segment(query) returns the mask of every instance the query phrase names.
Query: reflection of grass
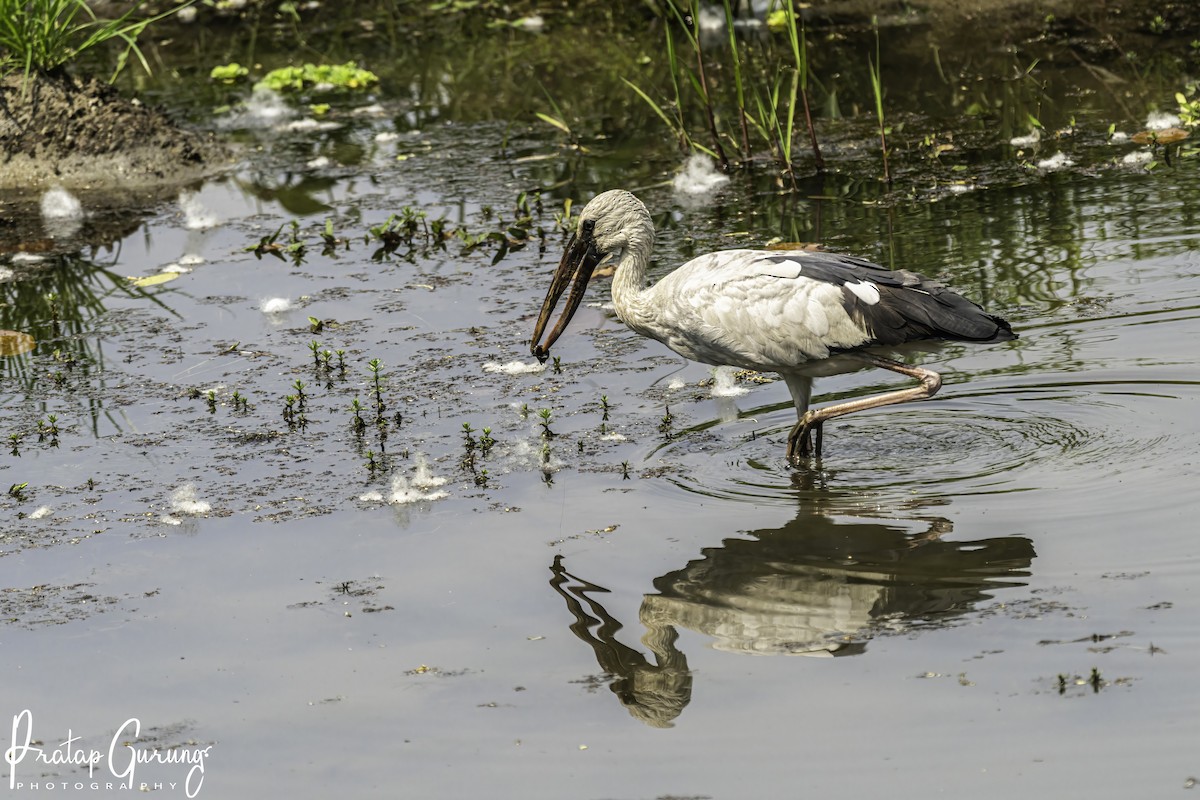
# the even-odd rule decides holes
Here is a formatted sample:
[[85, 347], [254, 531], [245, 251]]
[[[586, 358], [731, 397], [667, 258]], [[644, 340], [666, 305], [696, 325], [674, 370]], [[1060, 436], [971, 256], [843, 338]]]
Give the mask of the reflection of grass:
[[[27, 397], [36, 397], [48, 386], [65, 383], [71, 375], [85, 378], [103, 370], [103, 356], [92, 330], [92, 322], [106, 312], [105, 301], [114, 296], [145, 299], [166, 310], [166, 306], [152, 294], [135, 286], [125, 278], [76, 254], [65, 254], [51, 258], [14, 279], [0, 283], [0, 328], [21, 331], [34, 337], [39, 347], [32, 353], [0, 358], [0, 376], [7, 381], [9, 393], [13, 393], [13, 383], [19, 384]], [[89, 398], [90, 412], [94, 419], [100, 411], [100, 404]]]

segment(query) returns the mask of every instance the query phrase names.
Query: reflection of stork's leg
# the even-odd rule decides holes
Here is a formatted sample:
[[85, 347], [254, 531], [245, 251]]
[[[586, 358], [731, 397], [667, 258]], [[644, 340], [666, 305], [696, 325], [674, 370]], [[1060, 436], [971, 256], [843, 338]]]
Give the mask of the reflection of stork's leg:
[[[892, 360], [866, 354], [859, 353], [854, 356], [874, 366], [892, 371], [920, 380], [921, 386], [866, 397], [805, 412], [790, 432], [788, 440], [787, 456], [790, 463], [797, 464], [801, 458], [821, 457], [823, 424], [826, 420], [864, 410], [930, 397], [940, 389], [942, 382], [940, 374], [922, 367], [911, 366]], [[811, 440], [810, 432], [815, 433], [815, 448]]]

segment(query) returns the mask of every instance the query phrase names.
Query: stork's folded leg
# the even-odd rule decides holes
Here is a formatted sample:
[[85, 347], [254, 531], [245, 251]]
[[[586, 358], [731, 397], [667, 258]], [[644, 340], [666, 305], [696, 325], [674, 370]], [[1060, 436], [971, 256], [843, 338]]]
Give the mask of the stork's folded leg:
[[[890, 359], [859, 353], [854, 356], [871, 365], [892, 371], [920, 380], [921, 384], [916, 387], [888, 392], [808, 411], [803, 415], [790, 432], [788, 440], [787, 457], [792, 464], [798, 466], [803, 458], [821, 458], [823, 425], [826, 420], [864, 410], [930, 397], [940, 389], [942, 382], [940, 374], [922, 367], [910, 366]], [[814, 447], [811, 440], [811, 433], [815, 433], [816, 442]]]

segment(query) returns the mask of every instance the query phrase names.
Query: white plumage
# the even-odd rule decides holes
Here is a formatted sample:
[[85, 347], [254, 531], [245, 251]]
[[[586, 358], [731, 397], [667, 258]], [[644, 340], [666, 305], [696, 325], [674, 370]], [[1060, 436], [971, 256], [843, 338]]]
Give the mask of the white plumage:
[[[888, 270], [852, 256], [807, 251], [783, 252], [738, 249], [697, 256], [646, 289], [646, 271], [654, 240], [653, 222], [644, 205], [628, 191], [612, 190], [596, 196], [585, 207], [542, 306], [532, 342], [532, 352], [543, 361], [579, 305], [594, 268], [602, 262], [616, 262], [611, 296], [618, 315], [634, 331], [659, 341], [686, 358], [713, 365], [725, 365], [779, 373], [787, 383], [800, 419], [789, 436], [788, 457], [794, 464], [808, 454], [820, 455], [823, 421], [852, 412], [932, 395], [940, 386], [940, 376], [931, 371], [861, 352], [862, 348], [928, 339], [992, 342], [1015, 338], [1008, 323], [933, 281], [906, 270]], [[864, 362], [919, 379], [923, 385], [811, 411], [808, 406], [815, 363], [849, 352]], [[557, 302], [570, 283], [571, 289], [565, 310], [544, 344], [539, 343]], [[818, 433], [814, 449], [809, 431]]]

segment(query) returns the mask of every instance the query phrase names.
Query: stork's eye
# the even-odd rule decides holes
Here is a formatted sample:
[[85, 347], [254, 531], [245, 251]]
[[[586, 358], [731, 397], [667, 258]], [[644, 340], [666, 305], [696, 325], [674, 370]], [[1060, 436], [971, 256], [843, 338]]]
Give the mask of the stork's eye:
[[582, 229], [585, 235], [590, 235], [593, 233], [595, 225], [595, 221], [591, 219], [587, 219], [582, 224]]

